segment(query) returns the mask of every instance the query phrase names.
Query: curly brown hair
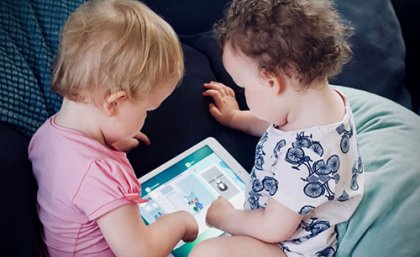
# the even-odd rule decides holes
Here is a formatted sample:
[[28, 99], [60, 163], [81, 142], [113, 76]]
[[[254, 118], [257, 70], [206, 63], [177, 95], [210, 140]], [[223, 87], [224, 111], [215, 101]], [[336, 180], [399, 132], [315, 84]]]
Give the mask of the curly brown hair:
[[331, 0], [233, 0], [223, 19], [215, 24], [214, 31], [223, 51], [223, 46], [229, 44], [234, 51], [238, 51], [253, 59], [259, 64], [259, 68], [275, 74], [281, 71], [290, 76], [294, 75], [305, 86], [318, 79], [328, 78], [340, 72], [343, 65], [350, 59], [352, 53], [347, 38], [352, 35], [353, 30], [349, 23], [340, 16]]

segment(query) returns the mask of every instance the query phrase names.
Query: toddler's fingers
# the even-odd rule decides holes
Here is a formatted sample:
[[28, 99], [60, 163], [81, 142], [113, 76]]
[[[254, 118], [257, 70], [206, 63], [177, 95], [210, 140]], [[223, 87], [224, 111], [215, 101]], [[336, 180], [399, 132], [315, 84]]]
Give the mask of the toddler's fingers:
[[223, 97], [221, 93], [220, 92], [220, 91], [210, 89], [210, 90], [205, 91], [203, 94], [203, 95], [208, 96], [213, 98], [214, 102], [217, 106], [221, 106], [222, 104], [222, 99]]
[[215, 104], [211, 103], [209, 105], [209, 111], [213, 117], [217, 120], [219, 120], [222, 115], [221, 111], [219, 110]]
[[128, 149], [132, 150], [130, 149], [136, 148], [139, 144], [139, 140], [135, 139], [136, 138], [132, 138], [129, 140]]
[[226, 95], [232, 95], [233, 89], [223, 84], [220, 86], [220, 90]]
[[122, 151], [127, 152], [136, 147], [139, 145], [139, 141], [137, 139], [133, 138], [129, 138], [129, 139], [119, 142], [115, 143], [113, 146], [119, 150]]
[[229, 87], [226, 86], [224, 92], [225, 90], [225, 94], [230, 96], [235, 97], [235, 93], [233, 89]]
[[205, 91], [204, 90], [203, 95], [213, 97], [220, 97], [221, 95], [220, 91], [213, 89], [209, 89]]
[[204, 86], [205, 87], [209, 89], [222, 90], [223, 90], [223, 87], [226, 87], [221, 83], [215, 82], [211, 82], [209, 83], [205, 83]]
[[208, 89], [212, 89], [217, 90], [226, 95], [233, 96], [235, 96], [235, 94], [234, 90], [230, 87], [227, 86], [222, 83], [214, 82], [210, 82], [212, 83], [205, 83], [204, 86], [205, 87]]
[[151, 142], [147, 135], [141, 132], [137, 133], [134, 137], [136, 139], [143, 142], [148, 145], [152, 143]]

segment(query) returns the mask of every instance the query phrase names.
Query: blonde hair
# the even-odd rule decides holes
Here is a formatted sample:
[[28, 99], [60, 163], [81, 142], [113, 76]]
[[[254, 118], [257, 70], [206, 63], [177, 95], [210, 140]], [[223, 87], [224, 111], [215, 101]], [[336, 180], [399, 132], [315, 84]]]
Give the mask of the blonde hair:
[[69, 17], [62, 31], [59, 51], [54, 66], [52, 82], [52, 88], [63, 96], [74, 101], [84, 101], [88, 98], [99, 99], [107, 94], [122, 90], [126, 92], [129, 98], [140, 98], [145, 96], [157, 85], [170, 82], [177, 83], [182, 77], [184, 73], [184, 67], [182, 51], [179, 40], [171, 26], [145, 5], [135, 0], [93, 0], [83, 4]]
[[307, 85], [315, 80], [333, 76], [341, 71], [343, 65], [350, 59], [352, 54], [347, 38], [352, 35], [353, 28], [339, 16], [332, 0], [233, 0], [223, 19], [214, 26], [215, 33], [222, 47], [227, 43], [236, 51], [238, 50], [259, 63], [259, 68], [275, 74], [280, 70], [291, 76], [291, 70], [303, 85]]

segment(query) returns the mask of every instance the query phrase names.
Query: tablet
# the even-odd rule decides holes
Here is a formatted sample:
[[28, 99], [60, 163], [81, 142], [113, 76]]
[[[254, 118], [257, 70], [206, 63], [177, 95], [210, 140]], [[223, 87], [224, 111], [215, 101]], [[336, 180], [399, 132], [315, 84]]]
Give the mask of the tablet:
[[139, 204], [141, 216], [146, 224], [151, 224], [162, 215], [180, 210], [185, 210], [191, 213], [197, 220], [199, 227], [199, 234], [195, 241], [188, 243], [181, 241], [175, 246], [170, 256], [173, 257], [186, 257], [195, 244], [205, 239], [224, 235], [223, 231], [214, 228], [210, 228], [206, 225], [205, 218], [207, 210], [212, 201], [221, 195], [227, 199], [237, 208], [242, 208], [244, 203], [244, 197], [245, 183], [250, 176], [247, 172], [227, 151], [216, 139], [209, 137], [200, 142], [147, 174], [139, 178], [142, 189], [142, 198], [149, 201]]

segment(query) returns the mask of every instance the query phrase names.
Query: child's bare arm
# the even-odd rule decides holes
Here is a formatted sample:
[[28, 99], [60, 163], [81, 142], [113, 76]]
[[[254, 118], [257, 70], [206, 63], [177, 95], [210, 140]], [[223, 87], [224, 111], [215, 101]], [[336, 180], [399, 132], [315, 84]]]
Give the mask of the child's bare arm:
[[240, 110], [238, 104], [236, 100], [234, 91], [230, 88], [221, 83], [215, 82], [205, 83], [204, 86], [207, 90], [202, 94], [205, 96], [213, 97], [214, 103], [210, 103], [209, 110], [213, 117], [220, 123], [224, 125], [232, 128], [237, 129], [249, 134], [257, 136], [261, 136], [270, 124], [265, 121], [261, 120], [256, 117], [249, 111], [244, 111]]
[[268, 243], [276, 243], [281, 242], [290, 238], [296, 230], [303, 217], [270, 198], [265, 209], [251, 210], [237, 210], [225, 199], [220, 197], [214, 201], [208, 210], [206, 220], [209, 225], [216, 227], [233, 235], [237, 235], [250, 236]]
[[140, 217], [138, 209], [136, 205], [125, 205], [114, 210], [106, 214], [97, 220], [97, 222], [108, 244], [116, 256], [121, 257], [146, 256], [150, 257], [159, 256], [167, 256], [176, 244], [181, 240], [188, 242], [192, 241], [196, 238], [198, 231], [198, 225], [192, 215], [184, 211], [177, 212], [160, 217], [157, 221], [150, 225], [146, 226]]

